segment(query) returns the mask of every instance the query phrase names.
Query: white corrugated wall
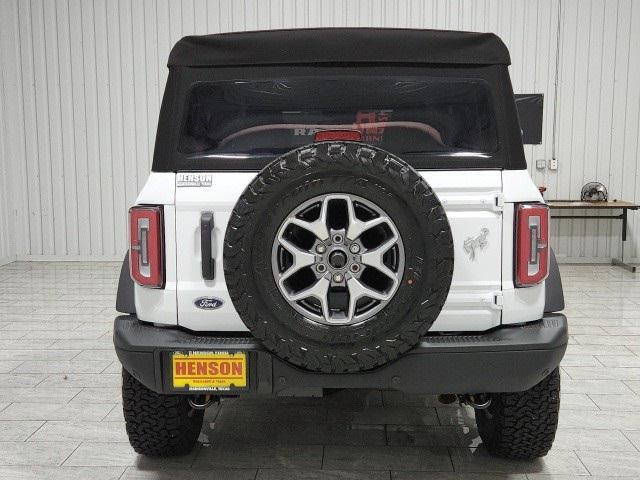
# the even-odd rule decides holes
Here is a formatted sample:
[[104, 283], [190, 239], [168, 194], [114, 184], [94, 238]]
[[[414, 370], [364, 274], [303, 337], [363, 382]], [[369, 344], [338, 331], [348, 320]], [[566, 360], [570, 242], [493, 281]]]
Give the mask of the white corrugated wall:
[[[560, 42], [559, 83], [556, 147], [560, 166], [558, 174], [549, 177], [548, 182], [555, 197], [576, 198], [580, 193], [581, 186], [588, 181], [597, 180], [606, 184], [611, 198], [640, 202], [640, 52], [640, 3], [636, 0], [611, 0], [571, 1], [563, 0]], [[575, 260], [619, 256], [621, 226], [619, 221], [565, 220], [554, 225], [555, 248], [561, 254]], [[640, 212], [630, 213], [629, 255], [640, 257]]]
[[[172, 44], [183, 35], [251, 29], [326, 26], [383, 26], [441, 28], [497, 32], [508, 45], [513, 59], [511, 70], [515, 92], [545, 94], [544, 144], [525, 148], [535, 183], [549, 187], [547, 198], [576, 198], [584, 182], [598, 178], [609, 187], [612, 197], [640, 201], [638, 150], [640, 131], [640, 2], [633, 0], [471, 0], [449, 1], [356, 0], [232, 0], [220, 1], [188, 0], [0, 0], [0, 55], [2, 87], [0, 93], [0, 175], [0, 258], [105, 259], [120, 258], [125, 250], [126, 211], [150, 170], [157, 115], [167, 73], [165, 63]], [[554, 245], [559, 256], [579, 261], [602, 261], [618, 254], [619, 222], [574, 220], [554, 223]], [[631, 256], [640, 257], [640, 218], [630, 224]], [[559, 161], [559, 171], [535, 171], [535, 159], [550, 159], [554, 151]], [[553, 144], [556, 77], [558, 86], [555, 150]]]
[[[7, 167], [7, 159], [5, 154], [5, 139], [1, 132], [4, 132], [4, 124], [6, 120], [2, 114], [4, 99], [0, 94], [0, 265], [3, 265], [13, 260], [14, 252], [15, 251], [10, 234], [11, 224], [10, 220], [12, 213], [8, 193], [8, 189], [10, 178], [10, 173]], [[0, 51], [0, 66], [2, 63], [1, 49]]]

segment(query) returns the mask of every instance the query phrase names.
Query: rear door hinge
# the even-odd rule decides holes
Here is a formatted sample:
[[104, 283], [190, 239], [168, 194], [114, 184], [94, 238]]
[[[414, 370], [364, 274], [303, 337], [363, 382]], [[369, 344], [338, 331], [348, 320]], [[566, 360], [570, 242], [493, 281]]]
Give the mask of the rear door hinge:
[[483, 294], [479, 299], [479, 304], [487, 308], [495, 310], [502, 310], [503, 306], [503, 294], [500, 290], [496, 292], [488, 292]]
[[494, 201], [493, 210], [496, 211], [502, 211], [504, 207], [504, 195], [501, 193], [496, 193], [494, 196]]

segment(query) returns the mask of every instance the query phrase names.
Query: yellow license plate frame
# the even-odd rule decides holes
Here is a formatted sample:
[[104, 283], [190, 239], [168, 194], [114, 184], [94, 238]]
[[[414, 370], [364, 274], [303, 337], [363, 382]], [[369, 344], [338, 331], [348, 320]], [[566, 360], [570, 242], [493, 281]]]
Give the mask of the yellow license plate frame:
[[206, 391], [242, 389], [247, 387], [247, 352], [213, 351], [195, 351], [193, 352], [173, 352], [171, 356], [171, 366], [172, 384], [174, 389], [187, 389], [191, 391]]

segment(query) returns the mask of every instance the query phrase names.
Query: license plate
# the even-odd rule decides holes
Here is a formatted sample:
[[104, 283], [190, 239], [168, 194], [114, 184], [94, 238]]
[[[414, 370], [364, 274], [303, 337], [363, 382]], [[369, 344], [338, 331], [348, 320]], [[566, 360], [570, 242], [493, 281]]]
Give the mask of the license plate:
[[221, 352], [173, 352], [172, 357], [173, 388], [186, 388], [190, 390], [228, 390], [232, 388], [245, 388], [247, 384], [247, 365], [246, 352]]

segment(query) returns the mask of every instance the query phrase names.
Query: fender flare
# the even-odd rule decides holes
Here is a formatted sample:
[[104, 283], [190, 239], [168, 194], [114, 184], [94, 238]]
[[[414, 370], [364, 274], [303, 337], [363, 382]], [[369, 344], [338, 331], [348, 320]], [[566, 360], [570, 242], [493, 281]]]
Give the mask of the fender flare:
[[545, 303], [544, 312], [549, 313], [562, 311], [565, 307], [565, 303], [561, 278], [559, 269], [553, 249], [550, 249], [549, 274], [545, 282]]
[[134, 283], [130, 275], [129, 268], [129, 253], [127, 252], [123, 261], [120, 273], [116, 301], [116, 311], [121, 313], [132, 314], [136, 314], [135, 301], [135, 294]]

